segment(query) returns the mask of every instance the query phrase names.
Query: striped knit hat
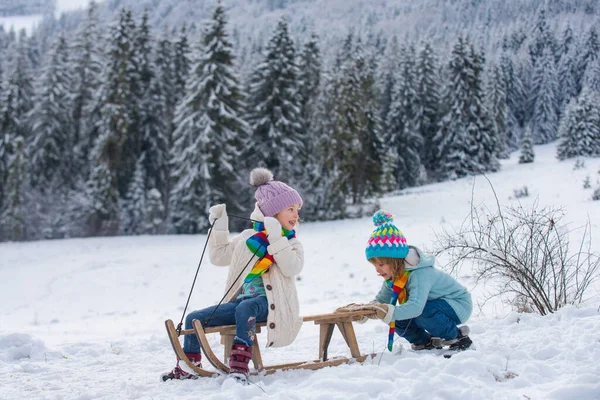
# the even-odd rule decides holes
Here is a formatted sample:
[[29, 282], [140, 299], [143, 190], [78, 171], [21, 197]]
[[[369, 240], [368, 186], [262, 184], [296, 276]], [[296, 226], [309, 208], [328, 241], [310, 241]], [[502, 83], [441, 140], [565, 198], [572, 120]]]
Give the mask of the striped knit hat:
[[366, 252], [367, 260], [378, 257], [397, 258], [405, 258], [409, 250], [406, 239], [400, 230], [392, 223], [394, 219], [393, 215], [385, 211], [381, 210], [374, 214], [373, 218], [373, 222], [376, 228], [372, 233], [368, 241]]

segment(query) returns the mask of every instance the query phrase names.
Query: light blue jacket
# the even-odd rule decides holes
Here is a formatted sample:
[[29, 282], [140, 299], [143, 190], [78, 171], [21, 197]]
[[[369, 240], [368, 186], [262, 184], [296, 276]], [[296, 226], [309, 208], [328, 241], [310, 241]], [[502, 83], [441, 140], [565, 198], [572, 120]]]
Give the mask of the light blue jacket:
[[[472, 299], [468, 290], [448, 274], [434, 267], [435, 256], [422, 253], [420, 249], [410, 246], [409, 257], [416, 251], [419, 257], [419, 262], [413, 266], [406, 262], [406, 269], [411, 271], [405, 288], [408, 297], [406, 303], [396, 306], [393, 315], [393, 320], [405, 320], [417, 317], [421, 314], [427, 301], [440, 299], [445, 301], [452, 307], [462, 324], [468, 320], [472, 312]], [[385, 304], [389, 304], [391, 298], [392, 290], [385, 282], [376, 297], [376, 301]]]

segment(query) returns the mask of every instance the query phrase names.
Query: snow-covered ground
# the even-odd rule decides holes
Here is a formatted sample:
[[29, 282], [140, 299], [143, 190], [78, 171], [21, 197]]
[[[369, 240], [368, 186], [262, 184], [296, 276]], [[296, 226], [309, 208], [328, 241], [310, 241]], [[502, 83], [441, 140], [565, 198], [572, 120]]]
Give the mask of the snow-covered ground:
[[[29, 32], [41, 21], [42, 15], [32, 15], [28, 16], [14, 16], [6, 17], [0, 16], [0, 23], [4, 28], [5, 31], [9, 31], [12, 27], [18, 33], [22, 28]], [[56, 14], [57, 18], [63, 12], [86, 8], [90, 2], [90, 0], [56, 0]], [[97, 4], [104, 0], [96, 0]]]
[[[159, 382], [159, 375], [173, 367], [175, 360], [163, 326], [166, 319], [180, 320], [206, 235], [75, 239], [22, 243], [0, 243], [0, 399], [249, 399], [254, 398], [311, 399], [600, 399], [600, 286], [589, 289], [591, 297], [582, 308], [568, 307], [550, 316], [516, 313], [498, 299], [482, 305], [484, 298], [482, 289], [473, 285], [468, 266], [461, 271], [460, 280], [472, 289], [477, 306], [469, 324], [475, 349], [447, 359], [430, 354], [412, 352], [403, 338], [395, 341], [400, 354], [385, 353], [387, 326], [376, 320], [355, 327], [361, 351], [383, 354], [372, 362], [342, 366], [314, 371], [288, 371], [253, 379], [253, 385], [243, 386], [223, 377], [186, 381]], [[329, 312], [346, 303], [370, 301], [382, 282], [364, 258], [364, 246], [373, 226], [369, 217], [364, 219], [302, 224], [299, 236], [304, 244], [306, 265], [297, 282], [303, 315]], [[583, 189], [583, 181], [588, 175], [594, 188], [600, 179], [600, 159], [587, 159], [583, 169], [573, 170], [574, 161], [558, 162], [555, 158], [555, 145], [536, 147], [537, 156], [534, 164], [518, 165], [517, 154], [503, 163], [502, 172], [488, 175], [503, 206], [516, 202], [512, 190], [527, 186], [531, 196], [520, 200], [527, 206], [537, 199], [543, 205], [563, 206], [567, 213], [563, 222], [574, 228], [591, 220], [595, 252], [599, 251], [600, 202], [591, 201], [592, 189]], [[494, 194], [482, 176], [410, 189], [397, 196], [382, 198], [382, 207], [392, 212], [410, 243], [426, 248], [433, 245], [434, 233], [461, 222], [468, 213], [473, 187], [475, 202], [495, 205]], [[316, 359], [319, 330], [307, 322], [294, 343], [286, 348], [262, 349], [265, 364]], [[224, 288], [226, 268], [215, 268], [205, 259], [189, 306], [192, 310], [219, 302]], [[338, 331], [334, 334], [329, 355], [347, 355], [348, 351]], [[217, 354], [223, 354], [218, 336], [211, 335], [210, 340]]]

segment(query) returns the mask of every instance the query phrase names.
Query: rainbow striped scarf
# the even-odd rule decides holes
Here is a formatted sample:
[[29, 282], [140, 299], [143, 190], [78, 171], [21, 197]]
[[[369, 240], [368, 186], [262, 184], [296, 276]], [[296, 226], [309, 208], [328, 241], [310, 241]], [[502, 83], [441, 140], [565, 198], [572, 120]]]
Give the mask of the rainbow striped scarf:
[[[401, 304], [405, 303], [407, 299], [407, 295], [404, 289], [407, 281], [411, 271], [405, 271], [393, 284], [391, 280], [386, 280], [386, 284], [392, 289], [392, 294], [390, 302], [391, 306], [396, 306], [396, 304]], [[392, 351], [394, 337], [395, 331], [395, 322], [396, 321], [392, 320], [389, 325], [388, 344], [388, 350]]]
[[[255, 264], [250, 272], [244, 280], [244, 283], [248, 283], [257, 277], [260, 276], [266, 272], [274, 261], [273, 256], [267, 253], [267, 249], [269, 243], [264, 225], [262, 222], [253, 222], [253, 229], [258, 232], [247, 239], [246, 244], [250, 251], [260, 258]], [[282, 235], [290, 239], [295, 238], [295, 231], [282, 228]]]

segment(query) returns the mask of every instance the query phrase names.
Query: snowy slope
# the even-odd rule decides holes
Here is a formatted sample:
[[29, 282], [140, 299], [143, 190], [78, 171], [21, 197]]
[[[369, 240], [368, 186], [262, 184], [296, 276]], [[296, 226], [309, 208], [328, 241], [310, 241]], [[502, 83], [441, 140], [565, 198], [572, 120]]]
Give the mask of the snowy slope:
[[[414, 353], [403, 339], [396, 339], [396, 348], [404, 347], [400, 355], [384, 353], [387, 327], [377, 320], [355, 326], [361, 351], [383, 352], [381, 357], [365, 365], [347, 365], [315, 371], [290, 371], [253, 379], [255, 384], [245, 388], [225, 378], [159, 383], [159, 374], [172, 369], [175, 360], [164, 330], [164, 319], [180, 320], [206, 235], [176, 236], [99, 238], [0, 244], [0, 399], [247, 399], [256, 398], [299, 399], [590, 399], [600, 399], [600, 287], [596, 285], [583, 308], [568, 307], [547, 317], [516, 313], [497, 299], [477, 307], [469, 324], [476, 350], [462, 353], [448, 360], [433, 355]], [[373, 225], [369, 218], [365, 219], [303, 224], [299, 235], [305, 246], [306, 265], [297, 283], [303, 315], [328, 312], [346, 303], [370, 301], [382, 283], [364, 257], [364, 245]], [[591, 202], [591, 189], [583, 189], [583, 180], [589, 175], [593, 186], [598, 185], [600, 159], [586, 159], [584, 169], [573, 170], [574, 161], [557, 162], [554, 145], [536, 147], [536, 163], [524, 166], [517, 164], [517, 155], [504, 162], [502, 172], [488, 175], [503, 206], [512, 203], [513, 190], [526, 185], [532, 196], [521, 200], [524, 205], [533, 202], [566, 207], [566, 220], [573, 228], [583, 225], [589, 216], [593, 226], [595, 252], [599, 251], [600, 202]], [[410, 189], [397, 196], [382, 198], [382, 206], [397, 215], [396, 222], [411, 244], [429, 248], [441, 227], [459, 224], [468, 213], [474, 183], [474, 200], [494, 206], [494, 196], [483, 176]], [[318, 349], [318, 329], [306, 323], [293, 345], [280, 349], [263, 349], [266, 364], [314, 359]], [[227, 271], [204, 262], [189, 306], [194, 310], [220, 301]], [[337, 331], [330, 346], [330, 355], [345, 355], [348, 351]], [[461, 271], [460, 281], [473, 288], [468, 269]], [[485, 299], [479, 286], [472, 291], [478, 305]], [[223, 353], [218, 337], [209, 337], [218, 355]]]
[[[31, 15], [29, 16], [22, 16], [0, 17], [0, 24], [4, 27], [5, 31], [9, 31], [11, 27], [17, 32], [25, 28], [29, 33], [41, 20], [43, 15]], [[64, 12], [87, 8], [87, 7], [91, 0], [56, 0], [56, 15], [57, 17]], [[96, 3], [101, 3], [103, 0], [96, 0]]]

